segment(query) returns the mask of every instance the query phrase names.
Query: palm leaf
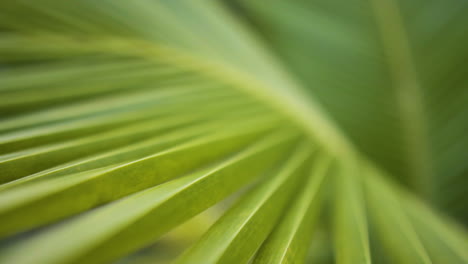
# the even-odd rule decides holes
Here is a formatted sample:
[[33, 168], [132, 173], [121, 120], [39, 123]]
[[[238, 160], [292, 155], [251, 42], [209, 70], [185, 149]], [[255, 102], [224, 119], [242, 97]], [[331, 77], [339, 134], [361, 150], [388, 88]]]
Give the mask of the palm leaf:
[[325, 188], [323, 186], [327, 184], [324, 183], [330, 164], [330, 159], [321, 155], [313, 164], [313, 168], [310, 173], [304, 187], [295, 199], [293, 204], [279, 224], [275, 231], [270, 234], [268, 238], [262, 245], [253, 262], [254, 263], [298, 263], [303, 262], [306, 256], [309, 246], [314, 234], [313, 230], [316, 226]]
[[[270, 1], [268, 6], [251, 1], [218, 2], [123, 0], [90, 1], [25, 0], [0, 3], [0, 96], [0, 159], [0, 261], [7, 263], [109, 263], [149, 246], [164, 234], [225, 199], [241, 198], [196, 242], [175, 261], [181, 263], [303, 263], [316, 234], [332, 234], [336, 263], [371, 263], [387, 257], [399, 263], [465, 263], [468, 237], [462, 221], [467, 218], [463, 201], [468, 141], [464, 117], [467, 112], [466, 71], [462, 64], [466, 51], [468, 21], [461, 10], [468, 8], [463, 0], [435, 1], [358, 0], [348, 1]], [[377, 241], [383, 250], [374, 252], [369, 241]], [[328, 213], [333, 225], [323, 223]]]
[[342, 164], [336, 180], [336, 188], [335, 223], [335, 231], [336, 257], [337, 263], [371, 263], [370, 249], [369, 242], [367, 222], [367, 218], [363, 202], [362, 180], [360, 175], [361, 171], [358, 166], [359, 162], [354, 162], [349, 164]]
[[182, 256], [178, 263], [197, 263], [201, 262], [216, 263], [247, 263], [252, 256], [272, 229], [286, 206], [292, 195], [294, 190], [304, 173], [304, 165], [310, 154], [310, 146], [306, 145], [301, 147], [292, 156], [278, 171], [268, 183], [263, 184], [248, 194], [223, 216], [197, 243]]

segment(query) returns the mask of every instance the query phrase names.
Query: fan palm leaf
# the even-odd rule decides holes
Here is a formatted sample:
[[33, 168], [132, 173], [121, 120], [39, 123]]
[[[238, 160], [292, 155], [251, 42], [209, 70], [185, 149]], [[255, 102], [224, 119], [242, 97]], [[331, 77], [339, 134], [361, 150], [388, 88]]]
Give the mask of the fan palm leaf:
[[[234, 206], [220, 206], [223, 215], [175, 261], [179, 263], [299, 263], [319, 257], [308, 246], [315, 243], [320, 231], [335, 248], [327, 261], [341, 263], [374, 263], [386, 258], [398, 263], [468, 263], [465, 203], [466, 162], [468, 93], [463, 60], [467, 54], [467, 19], [462, 14], [468, 7], [463, 0], [437, 1], [356, 0], [350, 1], [272, 1], [267, 4], [253, 1], [194, 1], [116, 0], [90, 1], [25, 0], [1, 3], [0, 20], [0, 165], [0, 262], [11, 263], [109, 263], [150, 246], [173, 229], [224, 200], [233, 199]], [[126, 261], [139, 262], [132, 255]]]

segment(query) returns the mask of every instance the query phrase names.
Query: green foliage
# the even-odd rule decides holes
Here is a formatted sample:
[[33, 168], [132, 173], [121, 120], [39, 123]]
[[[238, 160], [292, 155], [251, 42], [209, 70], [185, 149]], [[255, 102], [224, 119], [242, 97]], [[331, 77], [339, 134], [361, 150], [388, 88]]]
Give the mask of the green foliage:
[[[99, 1], [18, 0], [0, 2], [0, 221], [0, 263], [18, 263], [145, 263], [154, 261], [138, 255], [159, 256], [162, 263], [334, 263], [467, 263], [467, 153], [468, 73], [464, 64], [468, 57], [468, 5], [465, 0], [431, 1], [370, 0], [214, 1], [103, 0]], [[210, 208], [222, 215], [200, 238], [185, 227], [175, 236], [179, 241], [197, 240], [170, 252], [186, 251], [168, 260], [164, 251], [164, 235]]]

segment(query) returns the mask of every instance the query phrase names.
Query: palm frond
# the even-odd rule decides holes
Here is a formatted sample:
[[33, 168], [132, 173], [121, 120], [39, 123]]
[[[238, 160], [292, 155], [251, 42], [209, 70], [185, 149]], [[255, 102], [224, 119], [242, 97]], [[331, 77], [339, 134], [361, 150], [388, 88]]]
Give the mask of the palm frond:
[[[23, 0], [0, 3], [0, 117], [0, 263], [110, 263], [149, 246], [169, 231], [226, 199], [238, 199], [175, 263], [304, 263], [318, 232], [327, 238], [322, 243], [333, 244], [336, 263], [372, 263], [388, 256], [395, 263], [467, 263], [468, 236], [465, 227], [451, 217], [466, 220], [464, 197], [466, 178], [466, 117], [468, 97], [463, 59], [467, 54], [467, 20], [462, 11], [468, 8], [463, 0], [435, 1], [357, 0], [347, 1], [269, 1], [268, 6], [255, 2], [116, 0], [90, 1]], [[383, 252], [373, 250], [370, 241], [377, 241]]]
[[324, 192], [324, 187], [327, 183], [327, 175], [331, 162], [330, 158], [325, 156], [319, 156], [314, 160], [312, 169], [308, 178], [296, 198], [292, 199], [293, 205], [287, 211], [274, 230], [262, 245], [252, 263], [289, 263], [300, 262], [304, 260], [306, 255], [314, 233], [313, 231], [316, 227]]

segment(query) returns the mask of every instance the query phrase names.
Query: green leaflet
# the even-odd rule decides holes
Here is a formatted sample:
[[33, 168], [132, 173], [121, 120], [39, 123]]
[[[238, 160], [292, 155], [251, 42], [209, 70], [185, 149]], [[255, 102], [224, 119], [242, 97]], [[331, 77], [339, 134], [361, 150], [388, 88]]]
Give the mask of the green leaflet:
[[[227, 158], [188, 175], [146, 190], [85, 214], [32, 239], [24, 242], [7, 250], [1, 254], [0, 260], [8, 263], [83, 263], [100, 263], [112, 260], [144, 246], [153, 241], [162, 234], [217, 202], [257, 177], [280, 158], [289, 153], [287, 149], [296, 134], [289, 131], [284, 131], [270, 136], [251, 146]], [[30, 250], [33, 254], [17, 254]], [[54, 254], [48, 254], [57, 248], [61, 249]], [[200, 195], [200, 192], [208, 192], [209, 196]], [[239, 173], [244, 167], [249, 169], [243, 173]], [[40, 246], [42, 250], [33, 250]]]
[[453, 223], [453, 220], [431, 211], [427, 206], [423, 204], [410, 194], [405, 193], [401, 193], [403, 209], [407, 215], [413, 227], [420, 238], [422, 243], [427, 250], [428, 254], [433, 261], [433, 263], [447, 263], [460, 264], [468, 262], [468, 238], [466, 229], [457, 223]]
[[[211, 117], [201, 110], [192, 114], [186, 114], [181, 116], [169, 117], [163, 117], [156, 122], [152, 119], [141, 122], [107, 132], [97, 133], [79, 138], [53, 144], [38, 147], [0, 156], [0, 170], [2, 173], [0, 180], [2, 183], [17, 179], [50, 167], [63, 163], [63, 162], [114, 148], [120, 145], [125, 145], [151, 136], [160, 135], [174, 129], [179, 129], [194, 122], [200, 122]], [[208, 113], [212, 111], [226, 111], [230, 109], [224, 109], [222, 105], [220, 109], [214, 108], [205, 109]], [[239, 114], [242, 115], [242, 110]]]
[[[23, 113], [41, 109], [52, 105], [61, 105], [72, 103], [77, 100], [86, 100], [95, 97], [108, 96], [112, 94], [129, 94], [149, 89], [148, 84], [153, 83], [162, 84], [152, 88], [161, 88], [163, 83], [169, 83], [170, 79], [182, 73], [178, 70], [169, 68], [159, 69], [157, 64], [139, 61], [131, 61], [127, 63], [125, 60], [111, 59], [102, 68], [99, 58], [94, 58], [94, 65], [90, 57], [87, 62], [80, 66], [80, 61], [57, 63], [52, 67], [45, 65], [9, 69], [0, 72], [0, 78], [4, 80], [0, 85], [0, 91], [4, 96], [8, 96], [9, 100], [0, 102], [0, 113], [14, 116]], [[73, 63], [77, 63], [79, 67], [74, 66]], [[81, 69], [86, 74], [80, 74]], [[96, 68], [95, 64], [101, 66]]]
[[426, 249], [403, 208], [403, 202], [397, 194], [397, 187], [392, 185], [384, 180], [377, 170], [370, 168], [366, 168], [364, 172], [365, 173], [366, 199], [369, 207], [368, 211], [376, 228], [377, 233], [388, 255], [392, 257], [392, 261], [404, 264], [418, 264], [416, 263], [427, 264], [434, 263], [431, 259]]
[[320, 153], [318, 157], [314, 159], [308, 178], [299, 194], [292, 200], [292, 204], [268, 238], [263, 244], [253, 261], [254, 264], [261, 263], [271, 264], [278, 263], [305, 263], [306, 255], [313, 237], [315, 225], [323, 202], [322, 195], [330, 164], [330, 158]]
[[353, 163], [343, 163], [339, 168], [335, 182], [334, 201], [335, 205], [334, 220], [334, 238], [336, 257], [337, 264], [352, 264], [356, 263], [371, 264], [371, 259], [369, 245], [368, 231], [366, 210], [364, 202], [361, 170], [356, 159], [355, 159]]
[[[210, 132], [218, 128], [224, 122], [220, 121], [198, 123], [183, 128], [185, 130], [171, 131], [162, 135], [157, 135], [138, 142], [131, 143], [130, 145], [121, 147], [107, 152], [101, 153], [65, 163], [49, 169], [21, 178], [17, 180], [0, 185], [0, 190], [5, 190], [20, 185], [28, 184], [35, 181], [84, 171], [120, 163], [126, 161], [130, 161], [152, 155], [159, 151], [167, 150], [178, 144], [186, 143], [190, 139], [201, 136], [207, 133], [211, 135]], [[275, 118], [268, 118], [262, 119], [257, 117], [257, 119], [240, 121], [244, 126], [249, 128], [253, 123], [257, 124], [260, 129], [264, 124], [266, 129], [270, 123], [272, 129], [275, 124]], [[228, 137], [236, 135], [231, 133]], [[213, 138], [215, 142], [217, 138]], [[250, 130], [245, 132], [249, 133]], [[243, 133], [239, 133], [241, 136]]]
[[[124, 110], [122, 113], [115, 113], [91, 116], [75, 120], [67, 120], [60, 122], [48, 123], [44, 120], [41, 125], [9, 132], [0, 136], [0, 153], [4, 154], [20, 150], [37, 146], [55, 143], [79, 137], [83, 137], [129, 126], [148, 121], [153, 121], [157, 119], [160, 123], [165, 121], [163, 117], [170, 114], [175, 120], [179, 115], [184, 115], [189, 123], [194, 117], [199, 116], [205, 119], [211, 116], [207, 114], [213, 111], [229, 111], [238, 107], [262, 109], [242, 99], [228, 101], [215, 93], [211, 93], [207, 96], [194, 95], [190, 94], [178, 94], [182, 97], [181, 99], [167, 98], [158, 98], [164, 102], [158, 104], [153, 101], [151, 105], [142, 108], [140, 101], [139, 109]], [[189, 109], [196, 109], [199, 114], [195, 116], [191, 115], [186, 114]], [[208, 103], [213, 100], [223, 100], [225, 103]]]
[[169, 98], [178, 98], [175, 96], [187, 94], [194, 91], [194, 87], [189, 87], [185, 89], [155, 89], [154, 91], [122, 95], [114, 95], [103, 98], [95, 98], [82, 102], [77, 102], [73, 104], [44, 109], [39, 111], [22, 115], [18, 117], [1, 120], [1, 124], [0, 131], [4, 132], [15, 131], [40, 125], [51, 124], [62, 121], [75, 121], [83, 118], [92, 117], [94, 118], [105, 115], [111, 115], [146, 108], [150, 105], [163, 102]]
[[259, 186], [247, 194], [213, 225], [202, 238], [175, 262], [179, 264], [186, 263], [248, 263], [249, 260], [267, 236], [279, 219], [288, 202], [291, 202], [291, 196], [304, 176], [305, 161], [309, 160], [310, 152], [310, 146], [307, 144], [298, 149], [283, 165], [275, 169], [277, 174], [267, 181], [259, 183]]
[[0, 170], [2, 174], [0, 181], [2, 183], [8, 182], [51, 167], [73, 159], [79, 158], [90, 154], [111, 149], [113, 147], [126, 144], [152, 136], [163, 133], [182, 125], [186, 124], [187, 120], [185, 116], [177, 120], [172, 118], [164, 120], [157, 124], [152, 120], [108, 132], [94, 134], [88, 137], [73, 139], [72, 140], [25, 150], [14, 153], [4, 155], [0, 157]]
[[[241, 132], [221, 132], [207, 136], [197, 137], [174, 147], [157, 151], [153, 154], [117, 163], [117, 159], [109, 166], [88, 171], [69, 174], [63, 174], [59, 177], [53, 175], [43, 179], [39, 179], [31, 183], [26, 180], [24, 185], [19, 184], [0, 193], [0, 214], [3, 223], [0, 229], [0, 236], [8, 235], [80, 212], [161, 183], [174, 178], [206, 164], [213, 160], [238, 150], [247, 145], [252, 143], [271, 129], [272, 124], [267, 121], [261, 126], [248, 128], [251, 124], [245, 123], [246, 128]], [[196, 157], [192, 157], [190, 153], [198, 153]], [[33, 218], [27, 217], [29, 215], [37, 215]], [[256, 124], [260, 125], [257, 120]]]
[[[4, 69], [0, 72], [0, 76], [3, 81], [0, 87], [1, 92], [11, 92], [10, 96], [14, 98], [18, 95], [22, 95], [33, 94], [38, 91], [45, 91], [52, 86], [56, 92], [62, 90], [77, 96], [78, 92], [87, 95], [95, 95], [90, 91], [86, 89], [82, 91], [75, 91], [67, 88], [71, 81], [84, 85], [100, 80], [105, 80], [109, 81], [119, 77], [126, 77], [131, 76], [137, 72], [142, 71], [146, 74], [151, 73], [157, 73], [156, 69], [159, 65], [144, 61], [128, 58], [128, 59], [109, 56], [90, 56], [71, 61], [53, 61], [38, 65], [28, 65], [18, 68]], [[102, 86], [101, 89], [106, 89], [117, 88], [120, 86]], [[7, 38], [3, 33], [1, 39]], [[143, 70], [149, 67], [148, 71]], [[134, 82], [136, 79], [129, 79]], [[56, 95], [51, 94], [52, 97]]]

